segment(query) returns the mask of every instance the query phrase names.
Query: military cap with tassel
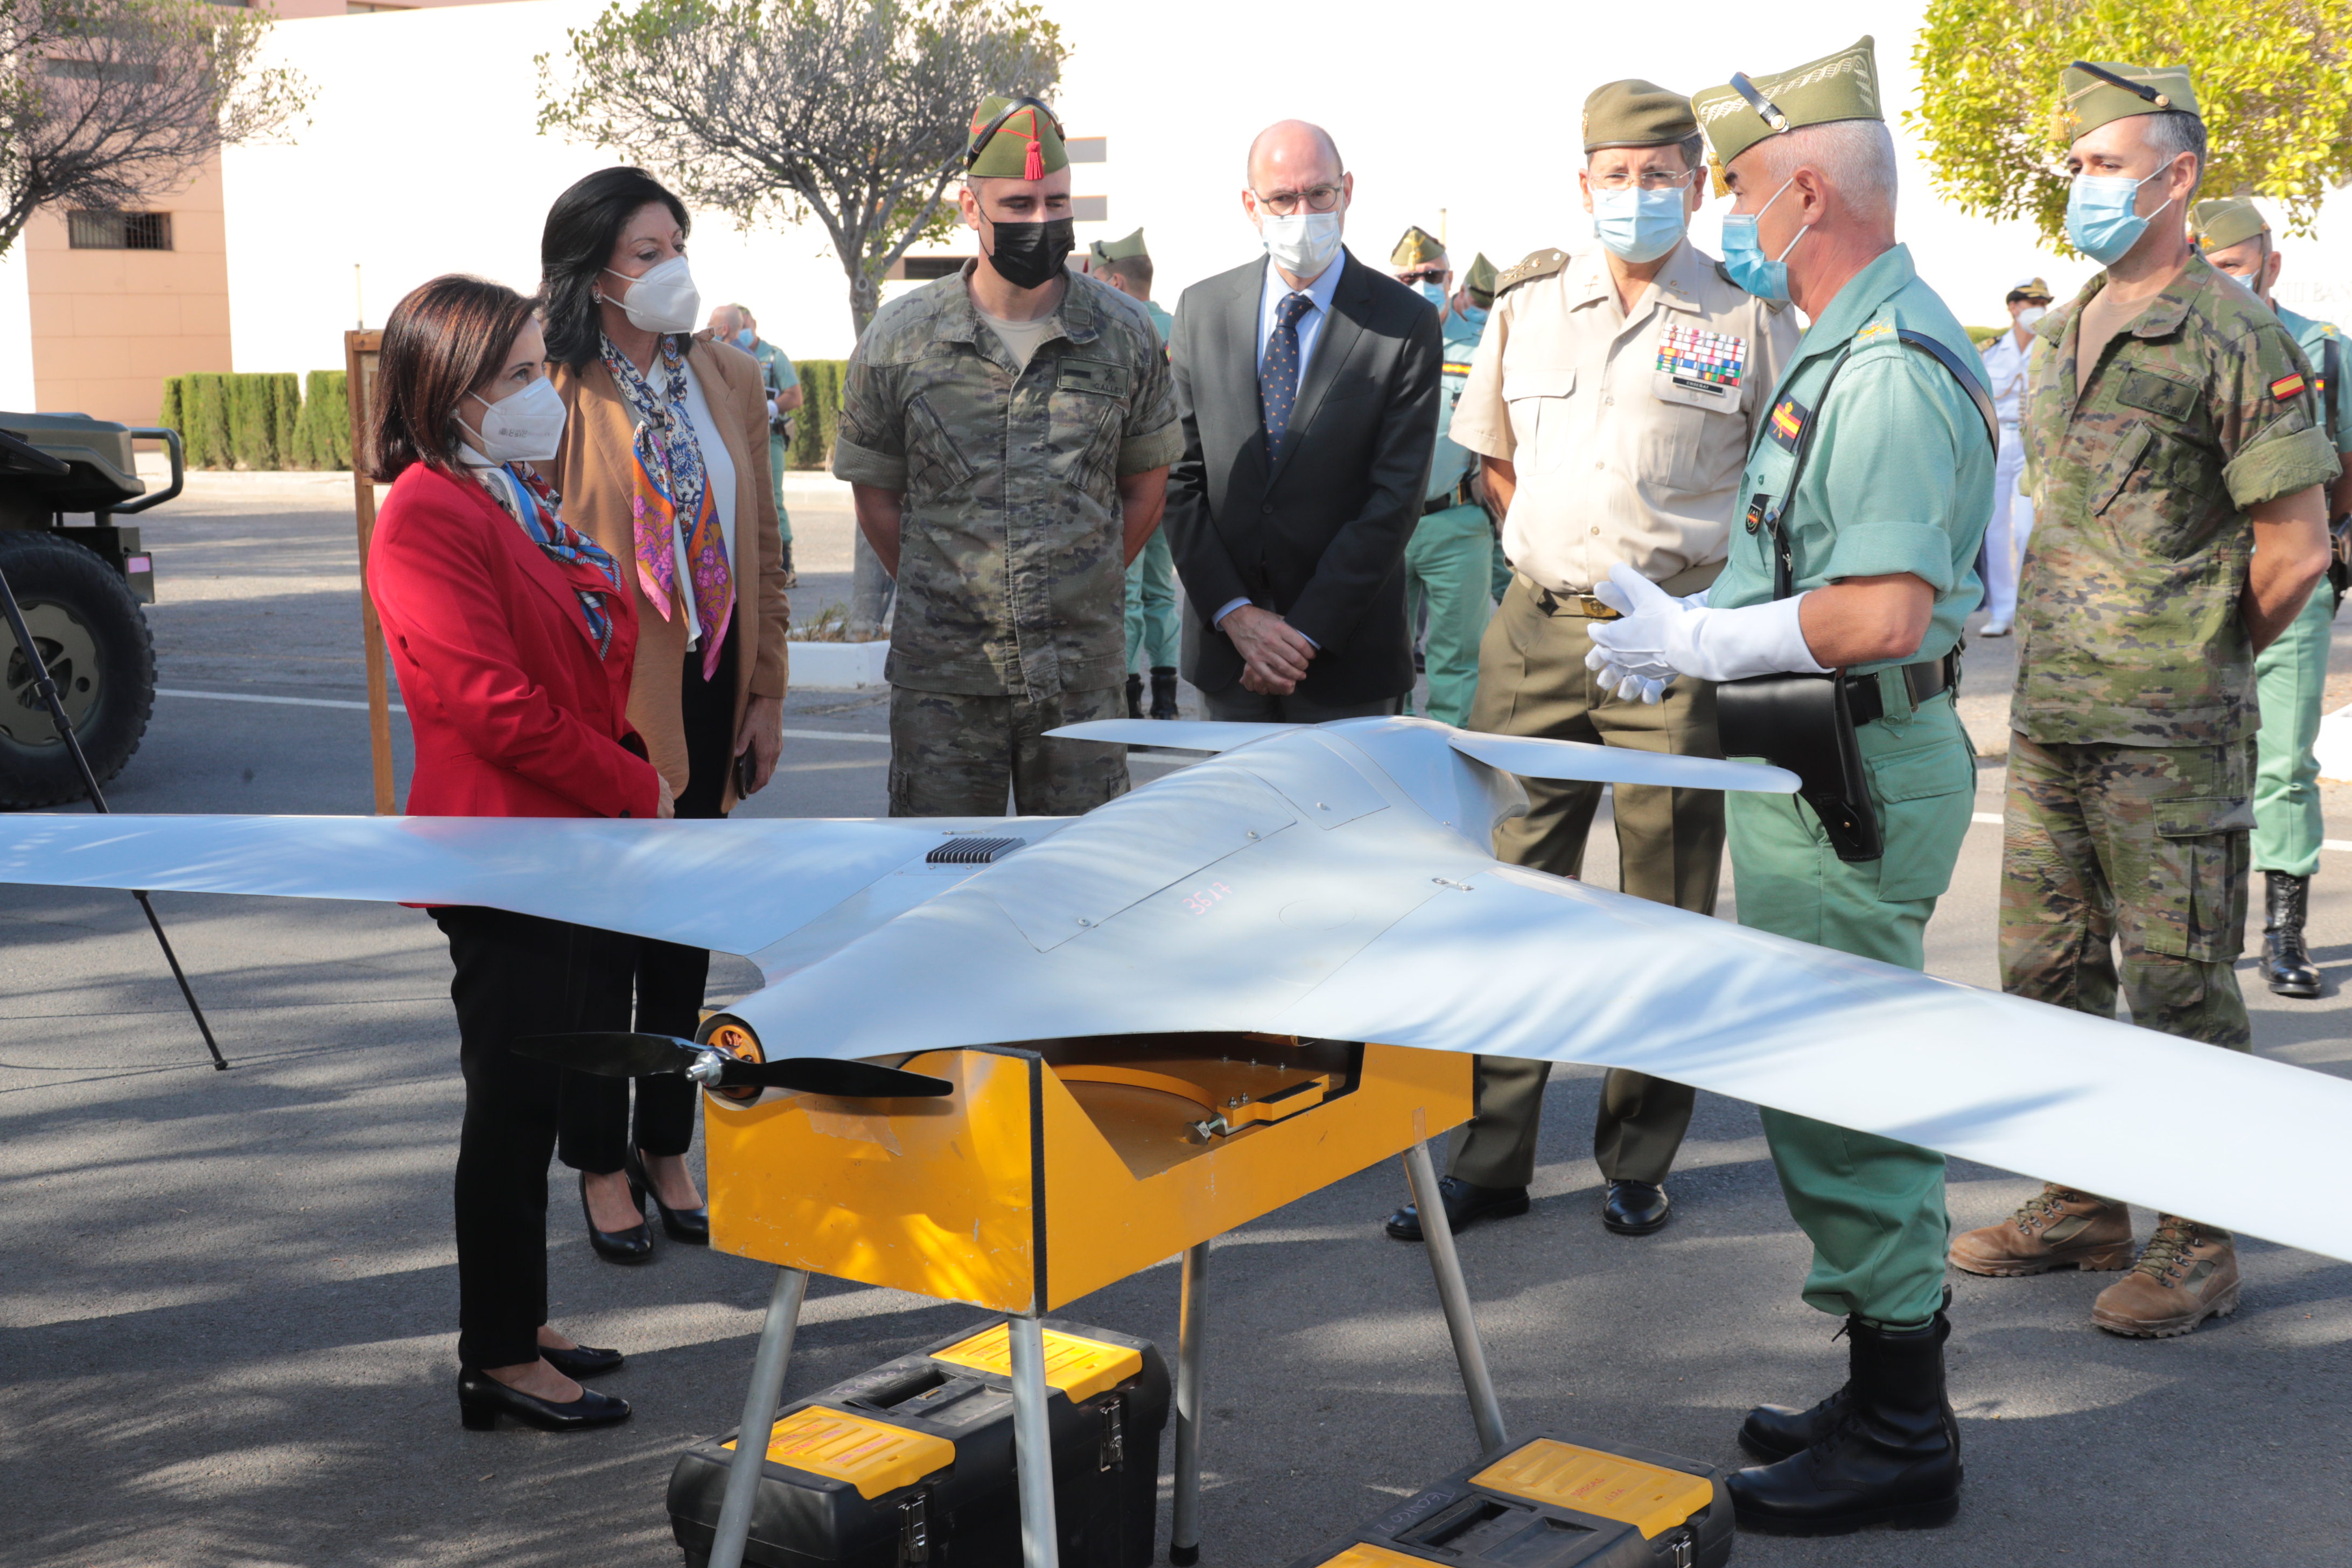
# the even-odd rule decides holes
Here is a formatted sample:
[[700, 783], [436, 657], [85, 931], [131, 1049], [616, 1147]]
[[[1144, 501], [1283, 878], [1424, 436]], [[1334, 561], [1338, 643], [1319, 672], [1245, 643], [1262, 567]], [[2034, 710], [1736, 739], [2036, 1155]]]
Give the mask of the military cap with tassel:
[[2118, 63], [2075, 60], [2061, 74], [2063, 100], [2060, 115], [2060, 139], [2069, 143], [2116, 120], [2132, 116], [2173, 111], [2200, 115], [2188, 68], [2179, 65], [2147, 68]]
[[1691, 110], [1707, 140], [1718, 174], [1753, 145], [1768, 138], [1812, 125], [1846, 121], [1885, 119], [1875, 69], [1874, 39], [1866, 35], [1849, 48], [1784, 71], [1751, 78], [1736, 73], [1729, 84], [1706, 89], [1691, 97]]
[[975, 177], [1009, 178], [1034, 181], [1069, 165], [1061, 125], [1051, 110], [1034, 98], [992, 95], [982, 102], [970, 122], [965, 159], [967, 174]]
[[1497, 270], [1483, 253], [1478, 253], [1465, 276], [1464, 287], [1475, 304], [1482, 308], [1491, 306], [1497, 287]]
[[1390, 260], [1391, 268], [1395, 270], [1409, 270], [1445, 258], [1445, 248], [1438, 239], [1418, 226], [1409, 226], [1392, 251]]
[[2207, 252], [2222, 250], [2256, 237], [2269, 231], [2269, 225], [2249, 196], [2210, 198], [2197, 203], [2191, 212], [2191, 233], [2201, 249]]
[[1093, 242], [1089, 247], [1089, 256], [1093, 266], [1098, 268], [1118, 261], [1132, 259], [1149, 259], [1149, 254], [1142, 227], [1118, 240]]

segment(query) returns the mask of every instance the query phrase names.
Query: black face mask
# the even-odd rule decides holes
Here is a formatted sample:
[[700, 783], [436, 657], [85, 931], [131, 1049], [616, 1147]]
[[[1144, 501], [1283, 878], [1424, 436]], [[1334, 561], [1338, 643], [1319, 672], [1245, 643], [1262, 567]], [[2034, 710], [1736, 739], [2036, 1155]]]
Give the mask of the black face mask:
[[1075, 245], [1074, 218], [1066, 216], [1040, 222], [992, 222], [993, 249], [988, 259], [994, 269], [1008, 282], [1022, 289], [1034, 289], [1052, 280], [1062, 269]]

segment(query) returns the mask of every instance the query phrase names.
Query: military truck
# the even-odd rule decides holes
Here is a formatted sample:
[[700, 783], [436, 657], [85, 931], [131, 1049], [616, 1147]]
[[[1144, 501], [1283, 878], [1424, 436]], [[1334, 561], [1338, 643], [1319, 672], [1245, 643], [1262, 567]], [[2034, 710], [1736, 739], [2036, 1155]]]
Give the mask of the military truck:
[[[179, 432], [159, 427], [132, 427], [79, 415], [0, 413], [0, 562], [95, 774], [102, 784], [117, 775], [137, 750], [151, 715], [154, 694], [153, 644], [141, 607], [154, 601], [154, 568], [136, 529], [118, 521], [179, 496], [184, 484], [184, 451]], [[82, 797], [82, 782], [47, 709], [33, 696], [34, 668], [4, 620], [0, 625], [0, 809], [58, 805]], [[171, 482], [152, 493], [137, 474], [133, 442], [141, 438], [165, 442], [170, 453]]]

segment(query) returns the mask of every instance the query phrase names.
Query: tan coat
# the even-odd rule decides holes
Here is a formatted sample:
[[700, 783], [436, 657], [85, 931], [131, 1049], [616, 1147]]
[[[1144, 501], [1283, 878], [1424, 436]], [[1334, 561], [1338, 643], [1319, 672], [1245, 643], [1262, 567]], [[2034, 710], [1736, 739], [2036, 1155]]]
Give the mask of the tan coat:
[[[558, 365], [551, 377], [571, 413], [554, 467], [565, 521], [596, 540], [619, 563], [635, 605], [639, 628], [628, 717], [674, 794], [683, 794], [690, 773], [679, 705], [688, 630], [677, 605], [666, 620], [645, 599], [635, 570], [633, 418], [610, 374], [600, 363], [582, 372]], [[789, 613], [777, 514], [771, 483], [765, 394], [758, 362], [732, 346], [694, 340], [687, 351], [733, 465], [736, 481], [733, 567], [739, 645], [733, 713], [737, 729], [751, 696], [782, 698], [787, 689]], [[739, 799], [730, 775], [722, 802], [730, 809]]]

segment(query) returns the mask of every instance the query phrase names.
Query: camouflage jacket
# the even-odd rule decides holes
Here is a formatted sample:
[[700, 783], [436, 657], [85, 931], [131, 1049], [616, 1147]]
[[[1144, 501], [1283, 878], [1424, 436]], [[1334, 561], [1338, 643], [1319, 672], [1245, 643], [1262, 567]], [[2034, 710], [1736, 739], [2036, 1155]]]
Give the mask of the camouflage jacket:
[[2253, 542], [2247, 509], [2327, 480], [2338, 471], [2333, 443], [2321, 433], [2308, 362], [2273, 315], [2197, 255], [2182, 275], [2107, 343], [2081, 390], [2075, 375], [2076, 322], [2106, 275], [2032, 329], [2050, 349], [2032, 357], [2022, 430], [2035, 518], [2018, 603], [2019, 660], [2011, 726], [2035, 742], [2171, 747], [2236, 742], [2258, 727], [2252, 642], [2239, 613]]
[[1123, 520], [1116, 481], [1172, 463], [1183, 447], [1168, 366], [1157, 335], [1139, 307], [1097, 280], [1073, 273], [1049, 333], [1024, 370], [975, 310], [967, 289], [964, 274], [940, 279], [886, 305], [859, 341], [847, 370], [832, 468], [839, 479], [902, 493], [903, 511], [897, 601], [886, 675], [891, 685], [937, 692], [1044, 696], [1118, 686], [1125, 671]]

